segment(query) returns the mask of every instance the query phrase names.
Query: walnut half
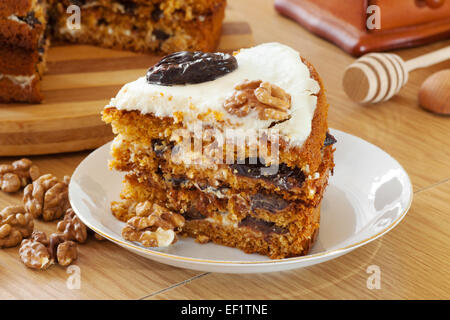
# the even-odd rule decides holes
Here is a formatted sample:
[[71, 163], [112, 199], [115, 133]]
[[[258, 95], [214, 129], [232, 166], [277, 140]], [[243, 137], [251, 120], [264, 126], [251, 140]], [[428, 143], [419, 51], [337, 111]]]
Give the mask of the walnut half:
[[30, 236], [34, 228], [34, 224], [33, 217], [29, 214], [25, 212], [25, 208], [20, 205], [12, 205], [4, 208], [0, 213], [0, 248], [7, 247], [13, 247], [17, 246], [21, 242], [23, 238], [26, 238]]
[[184, 225], [185, 221], [183, 216], [180, 215], [151, 202], [146, 201], [136, 205], [136, 216], [128, 220], [127, 224], [122, 231], [122, 236], [127, 240], [140, 242], [146, 247], [161, 247], [168, 246], [176, 241], [176, 232], [180, 230]]
[[289, 119], [289, 113], [288, 111], [291, 107], [291, 96], [281, 88], [273, 84], [259, 80], [251, 81], [245, 80], [245, 81], [235, 86], [235, 90], [232, 95], [226, 99], [223, 106], [228, 113], [241, 117], [247, 116], [252, 111], [256, 111], [260, 120], [267, 120], [271, 119], [279, 121]]
[[37, 179], [40, 175], [39, 168], [35, 165], [32, 164], [32, 161], [26, 158], [25, 158], [15, 161], [11, 164], [0, 164], [0, 190], [5, 192], [12, 193], [18, 191], [29, 183]]
[[71, 207], [66, 212], [63, 220], [58, 222], [57, 227], [57, 231], [65, 235], [66, 239], [75, 241], [79, 243], [84, 243], [87, 238], [87, 229], [83, 222], [81, 221], [75, 213]]
[[50, 221], [58, 219], [63, 216], [63, 215], [70, 206], [68, 198], [68, 186], [70, 178], [66, 176], [63, 181], [59, 181], [56, 177], [51, 174], [46, 174], [41, 176], [32, 183], [25, 187], [23, 198], [25, 208], [28, 213], [32, 214], [34, 218], [42, 217], [43, 221]]

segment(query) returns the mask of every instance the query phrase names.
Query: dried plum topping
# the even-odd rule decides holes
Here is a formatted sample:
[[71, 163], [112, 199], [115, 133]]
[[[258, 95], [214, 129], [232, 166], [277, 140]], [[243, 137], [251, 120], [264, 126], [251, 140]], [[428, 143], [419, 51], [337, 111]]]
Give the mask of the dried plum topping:
[[164, 31], [159, 29], [155, 29], [152, 34], [156, 37], [157, 40], [162, 40], [162, 41], [166, 40], [171, 36], [168, 34]]
[[231, 164], [230, 166], [234, 173], [241, 176], [258, 179], [263, 179], [266, 181], [270, 182], [284, 190], [288, 190], [294, 187], [301, 187], [305, 180], [305, 176], [301, 169], [297, 167], [293, 168], [288, 167], [287, 165], [283, 163], [278, 166], [278, 170], [276, 170], [276, 173], [268, 175], [269, 174], [264, 174], [263, 168], [267, 170], [268, 167], [258, 159], [250, 158], [254, 160], [251, 160], [248, 158], [245, 160], [245, 164]]
[[102, 18], [100, 18], [97, 22], [97, 26], [108, 25], [108, 23], [106, 19]]
[[177, 188], [189, 182], [190, 181], [183, 177], [173, 177], [169, 179], [169, 182], [172, 183], [173, 187]]
[[289, 206], [289, 202], [277, 195], [274, 195], [258, 193], [251, 197], [251, 207], [252, 211], [259, 209], [265, 210], [271, 213], [276, 213], [284, 209]]
[[160, 6], [156, 7], [155, 7], [153, 11], [151, 13], [151, 17], [154, 22], [158, 22], [162, 17], [163, 15], [163, 11], [158, 7]]
[[206, 216], [199, 212], [196, 208], [192, 207], [182, 214], [186, 220], [190, 221], [191, 220], [201, 220], [206, 218]]
[[324, 146], [329, 146], [335, 144], [337, 141], [335, 137], [328, 132], [327, 131], [326, 136], [324, 143]]
[[162, 157], [166, 151], [171, 149], [173, 147], [173, 143], [166, 144], [164, 140], [158, 139], [153, 139], [151, 143], [152, 143], [152, 148], [155, 153], [157, 157]]
[[24, 17], [19, 17], [19, 19], [26, 23], [31, 27], [33, 27], [37, 24], [41, 24], [40, 20], [37, 19], [34, 12], [32, 11], [31, 11]]
[[214, 80], [237, 69], [237, 61], [234, 56], [224, 53], [215, 53], [193, 52], [183, 51], [171, 54], [163, 58], [155, 65], [148, 70], [147, 75], [147, 82], [150, 84], [155, 84], [167, 86], [176, 85], [201, 83]]

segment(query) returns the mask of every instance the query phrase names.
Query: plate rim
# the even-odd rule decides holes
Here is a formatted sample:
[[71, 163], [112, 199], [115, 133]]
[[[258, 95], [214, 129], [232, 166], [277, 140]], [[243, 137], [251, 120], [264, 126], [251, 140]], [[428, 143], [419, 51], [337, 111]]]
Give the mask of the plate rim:
[[[234, 265], [238, 266], [245, 265], [258, 265], [289, 264], [301, 261], [314, 261], [321, 257], [330, 257], [347, 253], [359, 247], [369, 243], [375, 240], [391, 230], [404, 218], [411, 207], [414, 196], [413, 188], [410, 177], [407, 172], [399, 162], [388, 153], [376, 145], [361, 138], [343, 131], [337, 129], [329, 128], [329, 130], [345, 134], [362, 141], [374, 147], [385, 154], [398, 164], [405, 174], [409, 184], [410, 190], [410, 196], [408, 204], [400, 215], [390, 224], [382, 230], [372, 236], [352, 244], [339, 248], [328, 251], [315, 253], [313, 254], [295, 257], [279, 259], [250, 261], [238, 261], [214, 260], [186, 257], [176, 255], [144, 248], [130, 241], [119, 239], [108, 235], [94, 227], [81, 216], [78, 212], [80, 211], [73, 202], [71, 196], [73, 188], [71, 179], [69, 186], [69, 200], [72, 207], [84, 224], [90, 229], [107, 239], [123, 247], [132, 251], [138, 251], [148, 256], [153, 256], [168, 259], [174, 261], [181, 261], [194, 263], [204, 265], [225, 265], [229, 266]], [[113, 143], [110, 141], [96, 149], [83, 159], [74, 171], [73, 175], [74, 177], [82, 164], [93, 154], [107, 145]]]

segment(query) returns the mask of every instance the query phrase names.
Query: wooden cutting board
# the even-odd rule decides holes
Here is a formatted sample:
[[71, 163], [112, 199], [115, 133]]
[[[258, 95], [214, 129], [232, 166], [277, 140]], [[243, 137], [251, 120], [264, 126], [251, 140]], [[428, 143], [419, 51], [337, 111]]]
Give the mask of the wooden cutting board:
[[[0, 156], [18, 156], [59, 153], [93, 149], [111, 140], [113, 136], [110, 126], [102, 123], [100, 113], [103, 108], [124, 84], [143, 76], [148, 68], [159, 60], [159, 56], [139, 54], [123, 51], [119, 51], [84, 45], [62, 45], [50, 47], [48, 61], [48, 71], [45, 75], [42, 83], [45, 99], [42, 104], [0, 104]], [[253, 37], [249, 25], [245, 22], [226, 19], [223, 26], [222, 36], [218, 51], [230, 51], [253, 45]]]

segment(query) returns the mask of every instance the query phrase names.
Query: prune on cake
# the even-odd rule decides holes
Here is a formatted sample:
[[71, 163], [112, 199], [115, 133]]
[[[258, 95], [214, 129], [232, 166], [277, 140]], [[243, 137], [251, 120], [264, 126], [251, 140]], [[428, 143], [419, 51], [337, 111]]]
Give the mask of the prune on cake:
[[156, 37], [157, 40], [167, 40], [170, 36], [169, 34], [164, 31], [160, 29], [155, 29], [152, 34]]
[[335, 144], [337, 141], [335, 137], [328, 132], [327, 131], [326, 136], [324, 143], [324, 146], [327, 146]]
[[158, 7], [160, 6], [156, 6], [152, 12], [151, 13], [151, 17], [154, 22], [158, 22], [162, 17], [163, 15], [163, 11]]
[[229, 54], [223, 53], [210, 53], [198, 52], [180, 51], [169, 55], [163, 58], [155, 65], [148, 70], [146, 79], [149, 84], [155, 84], [167, 86], [175, 85], [192, 84], [200, 83], [214, 80], [235, 70], [238, 66], [235, 57]]
[[37, 24], [41, 24], [41, 23], [36, 17], [34, 12], [32, 11], [28, 13], [27, 16], [23, 17], [19, 17], [19, 19], [26, 23], [31, 27], [33, 27]]

